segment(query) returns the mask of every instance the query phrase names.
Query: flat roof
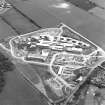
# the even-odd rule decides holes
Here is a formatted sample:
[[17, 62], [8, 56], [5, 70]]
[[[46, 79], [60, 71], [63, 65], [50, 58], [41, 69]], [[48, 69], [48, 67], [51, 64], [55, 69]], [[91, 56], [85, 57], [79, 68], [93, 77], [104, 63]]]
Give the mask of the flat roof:
[[[56, 4], [58, 4], [57, 0], [51, 0], [53, 1], [47, 0], [34, 0], [24, 1], [24, 2], [21, 0], [18, 1], [14, 0], [9, 0], [13, 5], [30, 18], [34, 21], [38, 23], [41, 27], [45, 28], [49, 27], [53, 27], [62, 22], [73, 28], [78, 32], [93, 42], [98, 45], [105, 50], [105, 32], [105, 21], [100, 19], [100, 18], [93, 16], [87, 12], [80, 9], [80, 8], [73, 6], [75, 5], [70, 5], [68, 9], [62, 8], [58, 8], [53, 6]], [[59, 1], [62, 3], [64, 3], [64, 1], [62, 0]]]

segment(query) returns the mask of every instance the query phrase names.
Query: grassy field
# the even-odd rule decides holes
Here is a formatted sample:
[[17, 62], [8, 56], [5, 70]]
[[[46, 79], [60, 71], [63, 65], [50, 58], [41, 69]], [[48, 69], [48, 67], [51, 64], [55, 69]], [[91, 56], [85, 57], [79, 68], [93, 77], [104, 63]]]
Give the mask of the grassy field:
[[[52, 8], [46, 4], [50, 2], [47, 2], [49, 0], [46, 0], [46, 3], [42, 2], [39, 8], [36, 2], [37, 1], [31, 0], [33, 2], [28, 2], [28, 0], [8, 0], [15, 4], [18, 8], [32, 19], [35, 21], [36, 21], [43, 27], [49, 27], [54, 26], [60, 22], [62, 21], [66, 23], [70, 26], [73, 26], [86, 37], [90, 39], [94, 42], [101, 46], [105, 49], [104, 41], [105, 37], [104, 36], [105, 32], [104, 27], [105, 29], [105, 22], [93, 17], [81, 10], [73, 6], [71, 10], [70, 14], [62, 12], [62, 9], [58, 9]], [[5, 77], [6, 83], [1, 94], [0, 95], [0, 105], [47, 105], [47, 103], [40, 93], [39, 94], [38, 90], [32, 87], [31, 86], [23, 77], [19, 72], [17, 69], [22, 70], [24, 71], [25, 69], [30, 70], [31, 68], [31, 67], [26, 65], [20, 65], [20, 68], [18, 64], [17, 67], [14, 71], [13, 71], [5, 73]], [[40, 29], [36, 27], [35, 28], [34, 24], [30, 24], [30, 23], [31, 22], [26, 19], [24, 20], [23, 16], [21, 16], [17, 15], [15, 11], [11, 9], [12, 10], [7, 11], [5, 14], [1, 15], [0, 20], [0, 39], [15, 35], [17, 35], [17, 33], [22, 34], [35, 30]], [[86, 98], [86, 102], [81, 101], [80, 105], [89, 105], [93, 105], [93, 103], [88, 103], [90, 100], [90, 96], [89, 94]], [[22, 4], [21, 1], [27, 1], [27, 3], [26, 4]], [[36, 69], [35, 66], [31, 69]], [[53, 14], [48, 14], [48, 12], [51, 13]], [[45, 11], [44, 10], [44, 9], [48, 11], [47, 12]], [[20, 1], [20, 4], [17, 2]], [[41, 1], [39, 0], [38, 0], [39, 2]], [[44, 4], [43, 6], [41, 5]], [[6, 52], [5, 50], [4, 53]]]

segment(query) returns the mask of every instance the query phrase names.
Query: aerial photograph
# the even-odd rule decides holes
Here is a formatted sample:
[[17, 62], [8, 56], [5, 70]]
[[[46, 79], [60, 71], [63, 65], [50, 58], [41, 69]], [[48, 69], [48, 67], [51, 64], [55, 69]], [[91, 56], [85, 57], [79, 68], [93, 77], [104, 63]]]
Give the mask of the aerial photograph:
[[0, 105], [105, 105], [105, 0], [0, 0]]

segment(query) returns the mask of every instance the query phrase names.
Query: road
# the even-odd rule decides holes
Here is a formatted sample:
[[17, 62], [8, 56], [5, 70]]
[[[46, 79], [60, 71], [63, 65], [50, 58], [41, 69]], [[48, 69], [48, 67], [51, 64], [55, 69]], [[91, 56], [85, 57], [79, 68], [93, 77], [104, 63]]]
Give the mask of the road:
[[[22, 12], [28, 16], [34, 21], [36, 21], [40, 26], [45, 27], [49, 27], [56, 26], [54, 25], [61, 23], [59, 22], [63, 22], [69, 26], [73, 27], [74, 29], [90, 40], [98, 45], [104, 49], [105, 49], [104, 41], [105, 39], [105, 35], [104, 37], [105, 31], [105, 21], [95, 16], [90, 15], [89, 13], [80, 9], [79, 8], [72, 5], [69, 6], [71, 7], [65, 8], [58, 8], [53, 6], [59, 4], [64, 3], [63, 0], [32, 0], [28, 0], [22, 3], [22, 1], [21, 0], [18, 2], [15, 0], [9, 0], [12, 4]], [[61, 2], [58, 2], [59, 1]]]
[[[70, 26], [86, 37], [93, 42], [100, 46], [105, 50], [105, 25], [105, 21], [102, 20], [94, 16], [92, 16], [88, 13], [72, 5], [69, 6], [69, 8], [56, 8], [55, 5], [59, 4], [57, 0], [32, 0], [7, 0], [15, 7], [13, 8], [12, 8], [6, 12], [0, 15], [0, 39], [5, 38], [9, 36], [12, 36], [20, 34], [24, 34], [28, 32], [34, 31], [43, 28], [50, 27], [54, 27], [61, 22], [63, 22], [69, 26]], [[14, 70], [14, 72], [10, 73], [9, 72], [7, 78], [7, 83], [2, 94], [0, 96], [0, 104], [5, 105], [11, 104], [16, 105], [34, 105], [37, 101], [37, 105], [44, 105], [48, 104], [42, 98], [43, 103], [40, 102], [41, 98], [38, 92], [32, 88], [25, 82], [23, 78], [17, 71], [18, 70]], [[37, 93], [35, 94], [34, 95], [34, 90]], [[63, 3], [63, 1], [61, 0], [60, 3]], [[24, 68], [25, 67], [21, 68], [24, 69]], [[38, 95], [39, 97], [36, 96]], [[11, 94], [11, 98], [10, 96]]]

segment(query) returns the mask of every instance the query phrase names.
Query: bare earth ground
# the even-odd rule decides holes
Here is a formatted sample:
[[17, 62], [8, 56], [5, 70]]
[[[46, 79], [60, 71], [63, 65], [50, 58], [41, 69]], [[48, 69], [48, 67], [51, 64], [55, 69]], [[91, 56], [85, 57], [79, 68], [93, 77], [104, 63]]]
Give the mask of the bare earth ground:
[[[21, 2], [22, 0], [14, 0], [8, 0], [11, 1], [16, 5], [20, 10], [26, 14], [31, 18], [36, 21], [43, 27], [49, 27], [53, 26], [57, 24], [61, 21], [65, 22], [65, 23], [74, 27], [85, 36], [91, 40], [104, 48], [105, 48], [105, 44], [104, 46], [105, 40], [104, 34], [105, 36], [105, 22], [102, 21], [95, 17], [93, 17], [82, 11], [78, 9], [73, 6], [71, 10], [71, 14], [69, 14], [64, 11], [62, 13], [62, 9], [59, 9], [51, 8], [48, 6], [45, 5], [49, 5], [49, 2], [46, 1], [46, 2], [41, 3], [36, 0], [36, 2], [33, 0], [28, 0], [32, 2], [25, 1], [28, 3], [20, 4], [23, 2]], [[46, 101], [42, 98], [40, 94], [37, 90], [32, 88], [17, 70], [16, 68], [14, 71], [8, 73], [7, 72], [5, 77], [6, 79], [6, 84], [4, 88], [4, 89], [0, 95], [0, 105], [47, 105]], [[0, 18], [0, 38], [9, 37], [7, 36], [17, 35], [17, 33], [8, 25]], [[15, 27], [19, 26], [19, 24], [23, 24], [18, 21], [16, 22], [18, 23], [12, 23], [18, 26]], [[87, 99], [88, 103], [90, 100], [90, 95]], [[91, 103], [87, 104], [86, 102], [86, 105], [94, 105]], [[25, 68], [24, 66], [20, 69], [24, 69]], [[44, 10], [47, 10], [47, 12], [44, 12]], [[37, 1], [38, 5], [36, 3]], [[59, 17], [60, 19], [60, 20], [58, 19]], [[84, 105], [83, 102], [81, 105], [83, 104]], [[22, 25], [21, 28], [22, 30]], [[42, 5], [43, 3], [43, 7]], [[55, 16], [53, 16], [54, 14]], [[54, 17], [56, 16], [56, 18]], [[24, 1], [26, 0], [23, 0]], [[50, 13], [52, 14], [49, 14]]]
[[[5, 75], [5, 77], [6, 83], [4, 88], [3, 89], [2, 93], [0, 95], [0, 105], [35, 105], [36, 102], [36, 105], [47, 105], [46, 101], [45, 100], [42, 96], [35, 88], [33, 89], [30, 85], [17, 70], [16, 68], [15, 70], [11, 72], [7, 72]], [[0, 18], [0, 39], [9, 37], [10, 36], [14, 36], [18, 34], [7, 24]], [[20, 24], [22, 23], [23, 25], [24, 21], [23, 20], [23, 24], [21, 20], [21, 23], [18, 22], [20, 21], [17, 21], [17, 25], [18, 23]], [[3, 53], [7, 54], [5, 52], [7, 51], [3, 50]], [[23, 69], [24, 69], [24, 67], [20, 68]], [[2, 50], [1, 48], [0, 50]]]

